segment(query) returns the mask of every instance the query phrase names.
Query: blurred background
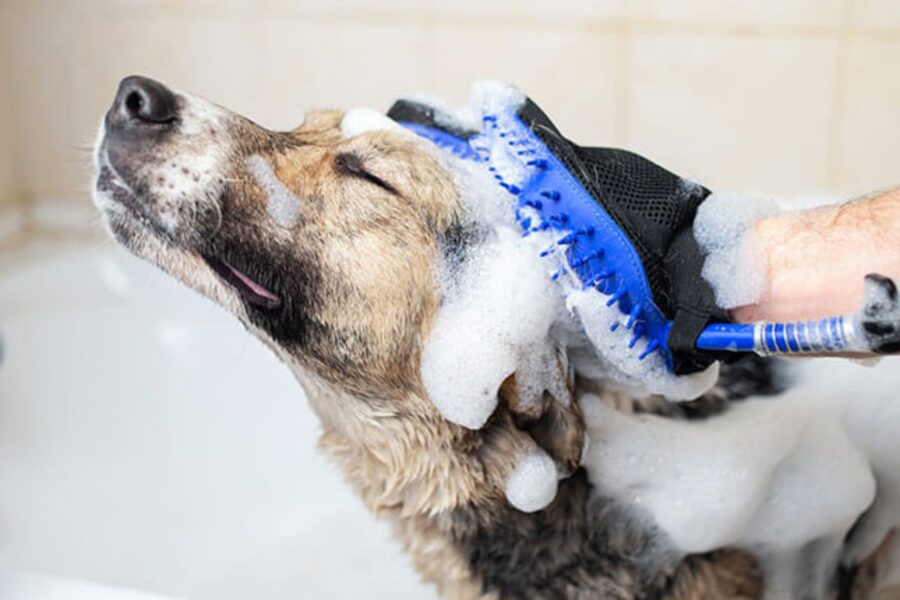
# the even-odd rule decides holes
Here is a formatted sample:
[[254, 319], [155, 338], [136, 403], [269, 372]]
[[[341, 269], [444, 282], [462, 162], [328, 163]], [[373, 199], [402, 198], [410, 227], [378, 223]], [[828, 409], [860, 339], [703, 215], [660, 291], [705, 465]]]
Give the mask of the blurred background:
[[270, 128], [291, 128], [310, 109], [367, 106], [383, 110], [399, 95], [422, 90], [462, 103], [473, 79], [489, 77], [516, 83], [543, 106], [565, 133], [584, 144], [627, 147], [714, 189], [736, 189], [784, 195], [855, 195], [900, 183], [900, 5], [893, 0], [161, 0], [0, 0], [0, 573], [0, 597], [51, 598], [56, 583], [78, 579], [195, 597], [347, 597], [380, 589], [387, 598], [427, 595], [383, 527], [373, 522], [314, 448], [316, 425], [293, 381], [236, 322], [103, 240], [90, 200], [90, 144], [121, 77], [146, 74], [231, 108]]

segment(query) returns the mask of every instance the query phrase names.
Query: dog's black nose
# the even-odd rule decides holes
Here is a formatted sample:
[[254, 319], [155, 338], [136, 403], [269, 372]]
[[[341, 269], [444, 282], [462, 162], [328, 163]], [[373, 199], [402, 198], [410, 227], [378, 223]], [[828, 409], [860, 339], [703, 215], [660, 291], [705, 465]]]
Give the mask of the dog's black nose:
[[148, 78], [137, 76], [130, 76], [121, 81], [113, 104], [106, 116], [107, 127], [115, 129], [132, 126], [163, 126], [173, 123], [177, 117], [178, 103], [177, 96], [170, 90], [160, 83]]

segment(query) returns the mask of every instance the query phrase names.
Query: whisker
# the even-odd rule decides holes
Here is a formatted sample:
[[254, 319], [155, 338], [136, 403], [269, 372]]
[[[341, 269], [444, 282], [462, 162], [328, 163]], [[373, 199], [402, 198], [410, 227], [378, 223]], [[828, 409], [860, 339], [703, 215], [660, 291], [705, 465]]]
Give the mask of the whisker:
[[80, 153], [84, 153], [93, 154], [94, 150], [93, 145], [75, 144], [67, 144], [66, 149], [78, 151]]

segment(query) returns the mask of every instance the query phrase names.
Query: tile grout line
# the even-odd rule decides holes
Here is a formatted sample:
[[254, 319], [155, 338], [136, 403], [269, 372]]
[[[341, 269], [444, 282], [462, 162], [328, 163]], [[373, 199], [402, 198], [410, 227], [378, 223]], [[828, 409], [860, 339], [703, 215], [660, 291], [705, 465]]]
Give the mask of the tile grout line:
[[834, 94], [832, 100], [832, 111], [830, 136], [827, 151], [826, 177], [829, 188], [835, 190], [839, 189], [843, 173], [842, 149], [844, 116], [847, 86], [847, 65], [852, 26], [852, 22], [855, 16], [854, 8], [859, 0], [847, 0], [844, 11], [842, 27], [839, 35], [835, 71], [836, 69]]
[[625, 148], [628, 144], [628, 124], [629, 108], [630, 58], [631, 29], [627, 20], [619, 33], [616, 42], [618, 46], [616, 60], [616, 86], [613, 140], [616, 145]]
[[430, 11], [426, 10], [421, 13], [421, 29], [419, 42], [420, 46], [420, 56], [419, 67], [421, 70], [421, 84], [425, 92], [430, 93], [434, 88], [435, 57], [433, 40], [436, 34], [436, 24]]

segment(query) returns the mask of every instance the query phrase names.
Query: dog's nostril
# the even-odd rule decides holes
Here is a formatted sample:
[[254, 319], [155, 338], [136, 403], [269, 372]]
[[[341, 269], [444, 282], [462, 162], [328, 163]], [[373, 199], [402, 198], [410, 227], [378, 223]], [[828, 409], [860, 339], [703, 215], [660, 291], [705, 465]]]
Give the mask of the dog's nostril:
[[134, 92], [129, 93], [125, 100], [125, 105], [129, 113], [135, 115], [139, 115], [144, 103], [140, 93], [132, 91]]
[[122, 80], [112, 108], [107, 118], [107, 123], [112, 126], [125, 126], [132, 124], [164, 125], [173, 122], [177, 115], [178, 97], [170, 90], [160, 83], [151, 79], [137, 76], [132, 76]]

